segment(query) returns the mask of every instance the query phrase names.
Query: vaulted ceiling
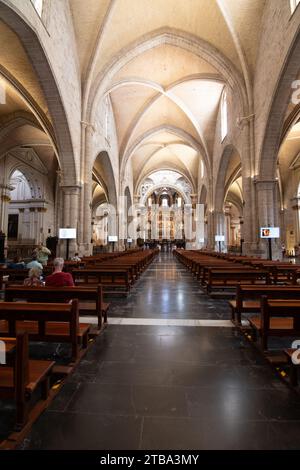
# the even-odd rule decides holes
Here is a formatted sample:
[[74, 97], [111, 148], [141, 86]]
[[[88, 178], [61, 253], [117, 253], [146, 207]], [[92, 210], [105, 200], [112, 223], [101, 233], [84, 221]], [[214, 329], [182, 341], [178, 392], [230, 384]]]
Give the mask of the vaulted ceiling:
[[[135, 186], [140, 182], [141, 177], [156, 169], [167, 168], [181, 171], [196, 185], [200, 159], [208, 163], [212, 158], [217, 116], [222, 92], [226, 83], [226, 78], [208, 58], [195, 53], [189, 45], [200, 41], [203, 49], [208, 45], [211, 51], [215, 51], [240, 78], [246, 89], [253, 78], [260, 34], [260, 26], [265, 0], [89, 0], [85, 2], [78, 0], [69, 0], [73, 18], [84, 90], [99, 85], [112, 65], [123, 59], [122, 64], [112, 73], [104, 93], [111, 101], [116, 127], [121, 166], [132, 165]], [[165, 31], [183, 37], [187, 44], [161, 42], [151, 45], [146, 44], [148, 39]], [[138, 50], [141, 43], [146, 45]]]

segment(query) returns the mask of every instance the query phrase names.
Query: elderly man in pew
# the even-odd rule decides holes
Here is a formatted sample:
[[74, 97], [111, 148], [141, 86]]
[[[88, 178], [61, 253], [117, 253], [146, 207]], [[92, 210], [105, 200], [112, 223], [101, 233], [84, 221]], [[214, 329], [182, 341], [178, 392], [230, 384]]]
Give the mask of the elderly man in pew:
[[45, 285], [48, 287], [73, 287], [74, 283], [73, 278], [71, 274], [66, 272], [63, 272], [64, 263], [64, 259], [62, 258], [55, 258], [53, 264], [54, 268], [54, 272], [50, 275], [46, 277], [46, 280]]

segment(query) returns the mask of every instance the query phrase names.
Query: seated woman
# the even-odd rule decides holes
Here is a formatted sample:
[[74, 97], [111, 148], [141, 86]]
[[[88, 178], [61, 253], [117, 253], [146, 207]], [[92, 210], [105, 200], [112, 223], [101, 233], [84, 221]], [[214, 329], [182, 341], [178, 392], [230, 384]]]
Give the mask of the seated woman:
[[12, 262], [8, 264], [7, 268], [12, 269], [23, 269], [25, 268], [25, 264], [23, 260], [22, 262], [20, 256], [15, 256]]
[[32, 267], [29, 272], [29, 277], [25, 279], [24, 280], [24, 286], [31, 287], [40, 287], [44, 285], [43, 281], [41, 279], [42, 270], [40, 268], [36, 267]]

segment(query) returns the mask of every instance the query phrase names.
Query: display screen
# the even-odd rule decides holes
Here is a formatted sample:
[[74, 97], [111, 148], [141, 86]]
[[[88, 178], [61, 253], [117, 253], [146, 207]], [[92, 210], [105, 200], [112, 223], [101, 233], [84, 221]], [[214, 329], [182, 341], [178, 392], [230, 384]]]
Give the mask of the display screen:
[[59, 239], [76, 239], [76, 228], [60, 228], [59, 231]]
[[225, 236], [223, 235], [216, 235], [215, 237], [215, 241], [217, 242], [221, 241], [219, 242], [224, 241], [225, 241]]
[[116, 236], [108, 236], [108, 242], [117, 242], [118, 241], [118, 237]]
[[280, 236], [280, 228], [278, 227], [261, 227], [260, 230], [260, 237], [263, 238], [279, 238]]
[[132, 243], [132, 238], [128, 238], [127, 241], [127, 243]]

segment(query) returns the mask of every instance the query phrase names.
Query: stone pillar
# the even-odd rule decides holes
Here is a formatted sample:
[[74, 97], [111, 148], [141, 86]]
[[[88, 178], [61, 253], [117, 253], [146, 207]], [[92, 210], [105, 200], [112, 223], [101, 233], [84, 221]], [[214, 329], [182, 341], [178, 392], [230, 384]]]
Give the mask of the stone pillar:
[[44, 233], [45, 228], [44, 225], [44, 216], [47, 211], [47, 208], [45, 207], [38, 207], [37, 210], [37, 225], [38, 229], [37, 238], [37, 243], [45, 243], [45, 241], [47, 237], [47, 233]]
[[210, 210], [208, 211], [207, 212], [206, 220], [207, 230], [206, 228], [207, 234], [207, 248], [211, 250], [214, 250], [215, 248], [215, 240], [214, 211]]
[[[217, 235], [221, 235], [225, 236], [225, 241], [221, 243], [221, 250], [224, 251], [226, 250], [226, 226], [225, 215], [223, 211], [222, 212], [218, 211], [215, 211], [214, 214], [215, 227], [214, 236]], [[219, 249], [219, 242], [214, 242], [215, 244], [215, 250], [218, 251]]]
[[293, 198], [291, 202], [292, 203], [293, 217], [294, 221], [295, 239], [295, 243], [298, 245], [300, 242], [300, 196]]
[[117, 216], [117, 228], [118, 240], [117, 249], [120, 251], [124, 251], [127, 244], [128, 233], [127, 218], [128, 211], [127, 204], [127, 198], [125, 197], [119, 197], [118, 211]]
[[36, 233], [35, 214], [35, 207], [30, 207], [29, 210], [29, 237], [35, 245], [36, 241], [36, 236], [35, 238]]
[[243, 223], [241, 229], [241, 238], [243, 241], [243, 254], [251, 254], [256, 251], [257, 247], [258, 233], [258, 219], [256, 210], [255, 197], [255, 189], [254, 185], [253, 178], [243, 176], [242, 180], [243, 188], [243, 196], [244, 200], [243, 213]]
[[14, 188], [10, 185], [4, 184], [0, 184], [0, 230], [6, 234], [7, 233], [8, 219], [8, 204], [11, 202], [10, 193]]
[[[25, 209], [23, 208], [19, 208], [19, 219], [18, 236], [18, 240], [21, 240], [27, 237], [24, 237], [24, 215]], [[20, 230], [21, 228], [21, 232]]]
[[244, 254], [245, 250], [244, 248], [245, 236], [244, 224], [244, 220], [242, 216], [239, 216], [239, 221], [240, 239], [240, 254]]
[[79, 223], [79, 202], [80, 186], [73, 186], [65, 185], [61, 186], [63, 198], [63, 210], [62, 212], [63, 216], [61, 221], [62, 227], [67, 228], [76, 228], [77, 234], [77, 240], [70, 240], [70, 250], [69, 255], [72, 256], [77, 250], [78, 229]]
[[185, 204], [184, 207], [184, 230], [186, 245], [186, 249], [193, 249], [192, 231], [193, 231], [192, 211], [192, 209], [193, 211], [192, 204]]
[[[278, 183], [277, 180], [256, 180], [256, 191], [258, 214], [258, 220], [259, 224], [257, 232], [258, 242], [260, 253], [266, 258], [268, 254], [268, 241], [259, 238], [259, 227], [278, 226], [279, 207], [278, 206], [277, 187]], [[272, 251], [273, 259], [280, 259], [282, 254], [281, 251], [281, 244], [280, 239], [272, 239]]]
[[230, 243], [233, 242], [234, 238], [232, 235], [231, 230], [231, 205], [227, 204], [225, 206], [225, 244], [228, 250], [228, 246], [232, 244]]
[[79, 231], [79, 245], [81, 253], [91, 254], [92, 250], [92, 179], [93, 163], [92, 159], [93, 137], [94, 129], [90, 124], [82, 123], [82, 134], [84, 137], [84, 147], [85, 151], [82, 156], [81, 169], [82, 186], [80, 202], [79, 218], [80, 222]]

